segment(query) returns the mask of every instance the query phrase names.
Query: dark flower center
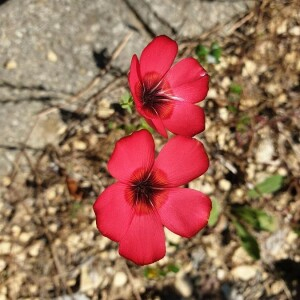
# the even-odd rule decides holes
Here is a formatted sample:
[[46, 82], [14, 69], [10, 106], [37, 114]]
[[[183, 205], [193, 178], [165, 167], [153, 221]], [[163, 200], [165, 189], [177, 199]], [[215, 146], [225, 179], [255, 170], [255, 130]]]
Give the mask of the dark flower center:
[[155, 188], [152, 187], [151, 182], [148, 180], [145, 181], [139, 182], [134, 185], [133, 186], [134, 196], [134, 200], [135, 204], [142, 202], [146, 205], [150, 207], [151, 206], [153, 206], [152, 198], [155, 193]]
[[160, 206], [163, 201], [165, 192], [164, 187], [166, 183], [165, 176], [161, 171], [153, 171], [150, 173], [138, 173], [132, 177], [131, 184], [127, 192], [126, 198], [133, 206], [138, 213], [145, 213], [153, 210], [153, 208]]
[[159, 87], [155, 87], [157, 88], [149, 89], [145, 88], [143, 92], [143, 96], [142, 98], [144, 107], [145, 106], [152, 106], [162, 101], [167, 99], [167, 98], [163, 93], [162, 89], [159, 88]]
[[140, 85], [140, 94], [141, 102], [143, 109], [156, 116], [158, 115], [162, 118], [166, 118], [170, 116], [172, 112], [173, 108], [172, 101], [174, 97], [172, 94], [170, 87], [166, 80], [162, 80], [157, 74], [153, 73], [149, 73], [143, 78], [144, 80], [142, 85]]

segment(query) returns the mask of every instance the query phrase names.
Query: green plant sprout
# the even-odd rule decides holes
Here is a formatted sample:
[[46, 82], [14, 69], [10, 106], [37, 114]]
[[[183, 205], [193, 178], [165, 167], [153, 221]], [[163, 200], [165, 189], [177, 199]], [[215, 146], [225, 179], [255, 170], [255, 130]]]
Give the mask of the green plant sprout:
[[123, 109], [128, 111], [130, 114], [132, 113], [134, 104], [133, 99], [129, 92], [127, 90], [121, 97], [120, 104]]
[[213, 42], [209, 48], [205, 46], [200, 44], [195, 48], [195, 52], [199, 61], [202, 63], [217, 64], [220, 62], [221, 54], [222, 54], [222, 50], [218, 43], [217, 42]]

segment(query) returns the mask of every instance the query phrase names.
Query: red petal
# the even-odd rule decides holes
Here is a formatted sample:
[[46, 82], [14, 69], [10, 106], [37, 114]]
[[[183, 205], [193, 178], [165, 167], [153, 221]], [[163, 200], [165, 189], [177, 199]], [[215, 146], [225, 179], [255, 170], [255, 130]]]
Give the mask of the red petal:
[[187, 102], [173, 101], [173, 110], [171, 115], [168, 119], [163, 119], [163, 123], [166, 128], [173, 133], [178, 135], [189, 136], [193, 136], [201, 132], [205, 129], [205, 115], [203, 109], [196, 105]]
[[[149, 126], [155, 130], [164, 137], [168, 137], [166, 130], [160, 118], [159, 117], [155, 117], [151, 116], [150, 119], [148, 115], [146, 116], [144, 116], [144, 118], [149, 125]], [[139, 114], [143, 115], [142, 113]]]
[[159, 169], [165, 173], [167, 177], [169, 187], [176, 187], [187, 183], [203, 174], [208, 169], [209, 163], [208, 157], [202, 144], [202, 143], [192, 138], [180, 136], [175, 136], [167, 142], [160, 152], [154, 164], [153, 168]]
[[159, 208], [158, 212], [161, 218], [163, 225], [173, 232], [181, 236], [189, 238], [193, 236], [203, 228], [207, 225], [207, 224], [211, 209], [211, 202], [209, 197], [196, 190], [180, 188], [176, 188], [172, 189], [168, 189], [168, 197], [164, 204]]
[[125, 199], [125, 195], [126, 185], [121, 183], [115, 183], [107, 188], [98, 198], [94, 204], [93, 208], [96, 216], [96, 221], [98, 229], [103, 235], [115, 241], [120, 241], [123, 236], [127, 230], [132, 219], [134, 211], [130, 205]]
[[209, 77], [206, 72], [196, 59], [192, 58], [186, 58], [174, 65], [166, 75], [165, 79], [171, 87], [172, 94], [181, 99], [188, 102], [195, 103], [200, 101], [204, 99], [208, 93], [209, 83]]
[[141, 75], [143, 79], [146, 74], [155, 74], [160, 75], [156, 78], [156, 82], [160, 80], [170, 68], [176, 56], [178, 49], [177, 43], [171, 39], [166, 36], [158, 36], [151, 41], [145, 48], [142, 53], [140, 59], [140, 65]]
[[155, 148], [154, 142], [152, 137], [150, 133], [146, 130], [141, 130], [136, 132], [135, 132], [128, 136], [121, 139], [116, 143], [115, 148], [108, 163], [108, 169], [111, 175], [116, 178], [123, 182], [128, 182], [133, 172], [138, 169], [142, 169], [146, 172], [150, 170], [154, 162]]
[[125, 235], [120, 242], [119, 254], [139, 265], [143, 265], [152, 263], [159, 260], [164, 257], [166, 249], [165, 248], [165, 238], [162, 224], [160, 219], [156, 212], [151, 214], [137, 215], [136, 214], [133, 218], [128, 230]]
[[141, 81], [140, 70], [138, 59], [136, 55], [135, 54], [132, 58], [131, 62], [130, 71], [128, 75], [129, 86], [135, 103], [137, 106], [141, 106], [142, 105], [141, 100], [141, 92], [142, 86]]
[[153, 128], [161, 135], [162, 135], [162, 136], [167, 138], [168, 136], [164, 125], [161, 119], [159, 118], [161, 117], [156, 117], [158, 118], [152, 118], [151, 120], [154, 126]]

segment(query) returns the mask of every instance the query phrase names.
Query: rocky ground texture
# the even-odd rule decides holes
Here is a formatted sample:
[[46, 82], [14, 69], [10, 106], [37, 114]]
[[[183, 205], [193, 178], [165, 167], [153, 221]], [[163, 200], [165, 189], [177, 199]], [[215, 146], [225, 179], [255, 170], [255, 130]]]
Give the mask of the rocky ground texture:
[[[299, 299], [300, 257], [299, 231], [300, 215], [300, 99], [299, 94], [300, 52], [299, 39], [300, 33], [299, 4], [295, 1], [170, 1], [126, 0], [101, 1], [0, 0], [0, 127], [0, 299], [250, 299]], [[101, 236], [96, 228], [92, 204], [99, 193], [113, 181], [106, 170], [106, 164], [115, 143], [119, 138], [143, 126], [135, 112], [131, 114], [120, 106], [120, 99], [127, 89], [127, 73], [132, 53], [139, 53], [152, 37], [159, 34], [166, 34], [178, 40], [181, 57], [192, 56], [202, 58], [211, 78], [209, 95], [203, 104], [207, 115], [206, 131], [197, 137], [205, 143], [211, 162], [208, 172], [189, 186], [209, 194], [216, 204], [215, 218], [206, 229], [189, 241], [166, 231], [167, 255], [163, 260], [148, 267], [137, 267], [118, 256], [116, 244]], [[253, 242], [247, 249], [237, 226], [237, 211], [242, 207], [250, 207], [268, 214], [273, 219], [258, 228], [243, 223], [248, 232], [256, 240], [260, 250], [260, 258], [253, 256]], [[221, 52], [219, 64], [211, 54], [199, 55], [199, 45], [208, 50], [216, 41]], [[272, 176], [281, 179], [276, 190], [274, 180], [268, 190], [261, 190], [259, 183], [268, 181]], [[155, 135], [157, 148], [165, 141]]]

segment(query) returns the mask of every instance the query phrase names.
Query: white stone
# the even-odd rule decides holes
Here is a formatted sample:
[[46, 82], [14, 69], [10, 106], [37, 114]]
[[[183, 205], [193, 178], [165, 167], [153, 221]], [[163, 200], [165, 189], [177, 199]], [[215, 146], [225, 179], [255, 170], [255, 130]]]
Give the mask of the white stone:
[[232, 276], [236, 279], [241, 279], [239, 280], [247, 281], [255, 277], [258, 272], [258, 268], [256, 266], [252, 265], [241, 265], [237, 267], [236, 267], [233, 269], [231, 271]]
[[290, 34], [296, 36], [300, 36], [300, 26], [295, 26], [293, 27], [289, 30], [289, 32]]
[[287, 236], [286, 239], [288, 243], [288, 244], [292, 245], [292, 244], [296, 243], [299, 237], [298, 236], [294, 231], [290, 231]]
[[10, 253], [12, 245], [10, 242], [6, 241], [2, 241], [0, 244], [0, 255], [6, 255]]
[[275, 281], [271, 286], [270, 289], [272, 294], [275, 295], [279, 294], [283, 289], [284, 291], [285, 286], [283, 282], [284, 281], [280, 281], [279, 280]]
[[270, 163], [274, 154], [275, 150], [274, 147], [273, 142], [271, 139], [267, 138], [263, 140], [259, 143], [259, 144], [256, 151], [256, 161], [259, 163]]
[[185, 278], [184, 274], [183, 274], [179, 272], [176, 277], [175, 283], [175, 287], [182, 296], [187, 298], [192, 296], [192, 286], [190, 282]]
[[56, 195], [55, 187], [51, 187], [53, 188], [49, 188], [46, 192], [46, 197], [48, 200], [52, 200], [55, 199]]
[[253, 75], [255, 74], [257, 70], [257, 66], [254, 62], [250, 60], [246, 60], [245, 63], [245, 65], [243, 69], [242, 70], [242, 76], [245, 77], [250, 76], [248, 75]]
[[14, 237], [18, 237], [20, 235], [21, 231], [21, 227], [17, 225], [13, 225], [11, 229], [11, 231]]
[[227, 120], [228, 122], [229, 114], [228, 109], [223, 107], [219, 109], [219, 114], [221, 119], [226, 122]]
[[55, 53], [51, 50], [49, 50], [47, 55], [47, 59], [52, 62], [57, 62], [58, 58], [56, 54], [57, 53]]
[[53, 223], [48, 226], [49, 231], [51, 231], [53, 233], [57, 232], [58, 228], [58, 225], [55, 223]]
[[199, 179], [198, 179], [191, 181], [189, 184], [189, 188], [198, 190], [206, 194], [212, 194], [215, 189], [214, 185], [211, 184], [207, 182], [202, 183]]
[[231, 83], [231, 79], [230, 81], [229, 77], [224, 77], [220, 84], [225, 90], [227, 90]]
[[207, 98], [216, 99], [218, 96], [217, 92], [215, 88], [210, 88], [207, 95]]
[[114, 113], [114, 109], [110, 108], [110, 102], [106, 99], [102, 99], [99, 104], [99, 106], [97, 112], [97, 116], [100, 118], [105, 119], [110, 117]]
[[123, 272], [121, 271], [117, 271], [115, 275], [113, 281], [113, 285], [118, 288], [123, 287], [127, 282], [127, 275]]
[[19, 239], [22, 243], [26, 243], [33, 237], [33, 233], [23, 232], [22, 232], [19, 237]]
[[173, 243], [173, 244], [177, 244], [179, 243], [181, 238], [179, 237], [181, 236], [177, 235], [166, 228], [165, 229], [165, 233], [167, 241]]
[[81, 292], [85, 292], [89, 290], [97, 289], [103, 280], [102, 276], [100, 276], [100, 272], [98, 272], [95, 270], [91, 270], [89, 264], [84, 264], [81, 269], [80, 282], [80, 290]]
[[2, 182], [3, 186], [7, 187], [11, 184], [11, 180], [10, 177], [6, 176], [5, 175], [2, 179]]
[[223, 280], [225, 279], [226, 275], [226, 271], [223, 269], [218, 269], [217, 272], [217, 278], [222, 281]]
[[288, 24], [287, 20], [285, 20], [277, 27], [276, 32], [278, 35], [283, 34], [287, 32], [287, 24]]
[[47, 208], [47, 211], [49, 215], [55, 215], [57, 211], [57, 207], [56, 207], [51, 206]]
[[9, 70], [13, 70], [17, 68], [17, 66], [18, 66], [16, 61], [12, 60], [8, 60], [10, 61], [7, 61], [5, 65], [5, 69]]
[[239, 247], [234, 252], [232, 256], [232, 263], [235, 265], [239, 265], [247, 263], [249, 263], [253, 260], [252, 259], [244, 249], [245, 248]]
[[1, 272], [5, 269], [7, 265], [6, 261], [5, 261], [2, 259], [0, 259], [0, 272]]
[[42, 241], [38, 241], [36, 242], [29, 248], [29, 252], [28, 253], [33, 257], [39, 256], [37, 255], [39, 254], [42, 247], [44, 243]]
[[229, 191], [231, 187], [231, 182], [225, 179], [221, 179], [218, 183], [219, 187], [222, 191]]
[[73, 145], [74, 149], [81, 151], [86, 150], [87, 146], [85, 142], [79, 140], [75, 140], [74, 142], [73, 140]]

